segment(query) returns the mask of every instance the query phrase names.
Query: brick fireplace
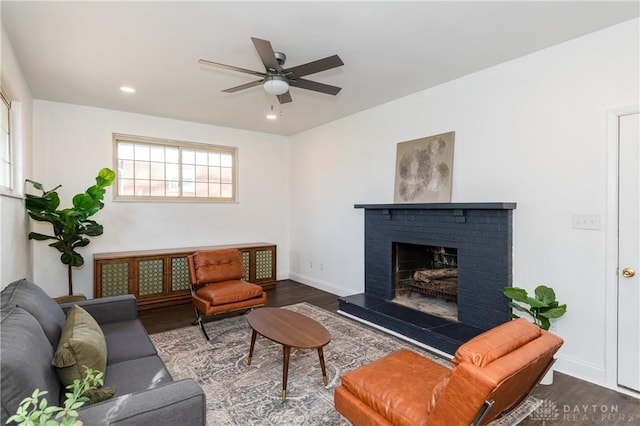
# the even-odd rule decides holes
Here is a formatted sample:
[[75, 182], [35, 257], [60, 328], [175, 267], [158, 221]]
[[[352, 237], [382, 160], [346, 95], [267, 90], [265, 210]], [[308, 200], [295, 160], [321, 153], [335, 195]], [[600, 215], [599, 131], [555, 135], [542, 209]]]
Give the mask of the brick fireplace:
[[[502, 293], [503, 288], [512, 284], [512, 215], [516, 203], [431, 203], [427, 204], [371, 204], [354, 206], [365, 210], [365, 293], [339, 298], [339, 308], [341, 313], [370, 323], [448, 354], [453, 354], [459, 345], [478, 334], [510, 319], [510, 310]], [[414, 253], [404, 260], [398, 260], [397, 252], [430, 252], [434, 247], [439, 257], [448, 259], [455, 256], [456, 285], [455, 296], [449, 296], [450, 302], [457, 303], [457, 321], [414, 309], [393, 302], [400, 282], [411, 280], [412, 268], [435, 268], [430, 264], [422, 265]]]

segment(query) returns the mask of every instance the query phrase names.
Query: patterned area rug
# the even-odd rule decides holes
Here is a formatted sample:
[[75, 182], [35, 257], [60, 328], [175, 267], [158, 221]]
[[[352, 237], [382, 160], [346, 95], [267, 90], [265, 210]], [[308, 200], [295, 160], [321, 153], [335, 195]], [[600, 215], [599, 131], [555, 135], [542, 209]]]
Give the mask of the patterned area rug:
[[[207, 344], [198, 327], [194, 326], [151, 335], [152, 340], [174, 379], [193, 378], [203, 389], [207, 398], [207, 422], [208, 426], [235, 425], [324, 425], [350, 425], [333, 407], [333, 389], [339, 385], [341, 374], [402, 348], [409, 348], [447, 367], [448, 361], [394, 337], [371, 329], [351, 320], [306, 303], [302, 303], [285, 307], [316, 319], [329, 330], [332, 336], [331, 342], [323, 348], [329, 384], [324, 387], [317, 351], [292, 349], [290, 359], [286, 401], [281, 401], [282, 377], [282, 346], [260, 336], [257, 338], [251, 366], [246, 363], [249, 349], [251, 330], [244, 315], [204, 324], [212, 340]], [[535, 399], [531, 398], [519, 407], [520, 415], [501, 420], [498, 425], [513, 425], [525, 418], [538, 406]]]

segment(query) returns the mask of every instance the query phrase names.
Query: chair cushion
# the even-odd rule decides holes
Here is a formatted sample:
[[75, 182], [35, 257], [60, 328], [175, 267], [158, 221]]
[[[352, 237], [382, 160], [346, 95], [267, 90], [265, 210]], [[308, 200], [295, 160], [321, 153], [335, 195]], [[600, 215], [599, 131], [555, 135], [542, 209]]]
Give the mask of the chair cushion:
[[57, 367], [58, 376], [65, 387], [77, 379], [81, 380], [84, 376], [85, 366], [94, 370], [106, 372], [107, 349], [104, 335], [96, 321], [83, 309], [75, 304], [68, 313], [59, 344], [51, 364]]
[[261, 296], [263, 293], [263, 288], [258, 285], [242, 281], [226, 281], [208, 285], [197, 290], [196, 293], [197, 297], [205, 301], [214, 306], [227, 304], [246, 300]]
[[444, 391], [448, 384], [451, 377], [450, 373], [433, 387], [432, 394], [427, 406], [427, 413], [431, 412], [437, 403], [438, 400]]
[[466, 361], [480, 367], [484, 367], [493, 361], [527, 344], [541, 335], [541, 329], [523, 318], [520, 318], [500, 325], [489, 330], [477, 336], [468, 342], [459, 347], [455, 355], [454, 364]]
[[65, 320], [65, 316], [61, 307], [38, 286], [30, 281], [25, 279], [21, 279], [10, 284], [1, 292], [1, 305], [3, 310], [15, 306], [19, 306], [31, 314], [38, 321], [51, 345], [54, 350], [57, 346]]
[[449, 369], [406, 349], [395, 352], [369, 364], [346, 373], [342, 377], [342, 386], [361, 401], [394, 425], [418, 425], [425, 424], [432, 391], [435, 386], [449, 375]]
[[239, 280], [244, 278], [244, 268], [242, 255], [240, 251], [236, 249], [224, 249], [220, 250], [204, 251], [196, 252], [188, 258], [191, 278], [191, 282], [198, 285], [233, 280]]

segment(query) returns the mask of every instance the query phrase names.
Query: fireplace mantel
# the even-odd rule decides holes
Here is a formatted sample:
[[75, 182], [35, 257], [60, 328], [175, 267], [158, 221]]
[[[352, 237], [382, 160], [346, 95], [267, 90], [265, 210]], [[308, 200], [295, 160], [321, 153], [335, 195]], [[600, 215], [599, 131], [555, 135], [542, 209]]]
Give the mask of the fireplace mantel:
[[434, 209], [443, 210], [447, 209], [460, 210], [472, 209], [477, 210], [511, 210], [516, 209], [516, 203], [510, 202], [454, 202], [450, 203], [405, 203], [383, 204], [357, 204], [353, 207], [374, 210], [393, 210], [397, 209], [410, 210], [430, 210]]

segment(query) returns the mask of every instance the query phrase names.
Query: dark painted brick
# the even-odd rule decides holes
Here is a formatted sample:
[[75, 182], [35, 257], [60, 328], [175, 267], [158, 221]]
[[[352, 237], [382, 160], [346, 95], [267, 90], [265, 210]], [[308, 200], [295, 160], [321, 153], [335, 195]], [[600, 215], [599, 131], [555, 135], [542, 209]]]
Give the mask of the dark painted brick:
[[458, 249], [458, 308], [460, 321], [473, 327], [487, 329], [507, 321], [511, 316], [507, 301], [502, 295], [502, 288], [511, 285], [512, 273], [512, 209], [456, 209], [452, 208], [424, 209], [403, 208], [401, 204], [388, 209], [365, 209], [365, 293], [390, 300], [394, 296], [393, 281], [394, 272], [392, 255], [394, 242], [448, 247]]

